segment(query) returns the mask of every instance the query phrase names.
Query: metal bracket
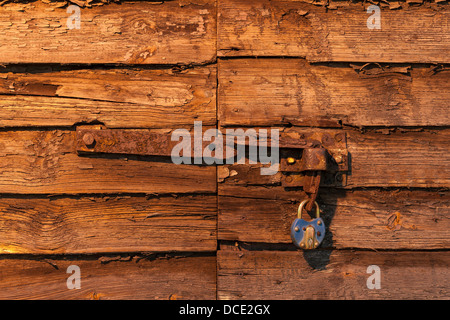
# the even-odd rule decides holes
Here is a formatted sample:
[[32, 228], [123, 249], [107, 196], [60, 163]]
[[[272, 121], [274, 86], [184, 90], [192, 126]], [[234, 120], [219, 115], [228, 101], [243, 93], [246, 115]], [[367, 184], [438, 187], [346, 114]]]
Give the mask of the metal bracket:
[[320, 171], [322, 176], [321, 185], [326, 186], [345, 186], [349, 167], [349, 156], [347, 148], [346, 135], [344, 132], [337, 132], [333, 135], [328, 132], [314, 132], [310, 133], [301, 134], [299, 142], [295, 148], [292, 143], [289, 145], [280, 141], [281, 154], [280, 161], [280, 170], [283, 174], [281, 181], [282, 186], [287, 187], [296, 187], [305, 186], [310, 185], [311, 173]]
[[98, 126], [84, 127], [85, 126], [76, 128], [76, 149], [78, 153], [100, 153], [123, 154], [143, 155], [166, 156], [170, 156], [172, 148], [176, 145], [177, 141], [171, 141], [170, 135], [161, 133], [151, 132], [147, 130], [117, 129], [108, 129]]

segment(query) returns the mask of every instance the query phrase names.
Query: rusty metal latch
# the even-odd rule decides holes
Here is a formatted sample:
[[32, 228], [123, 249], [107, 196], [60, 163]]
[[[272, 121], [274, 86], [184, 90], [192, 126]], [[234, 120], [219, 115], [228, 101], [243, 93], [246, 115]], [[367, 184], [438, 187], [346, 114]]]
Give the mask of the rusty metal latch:
[[[303, 190], [307, 195], [307, 199], [302, 201], [298, 209], [298, 218], [293, 221], [291, 228], [291, 238], [294, 244], [298, 247], [305, 250], [314, 249], [318, 247], [324, 238], [325, 230], [325, 225], [320, 215], [319, 205], [316, 201], [321, 183], [331, 185], [338, 185], [342, 186], [346, 184], [346, 176], [349, 166], [348, 162], [349, 158], [346, 143], [346, 135], [342, 132], [336, 133], [333, 138], [328, 132], [318, 133], [312, 133], [309, 137], [303, 136], [300, 145], [303, 144], [302, 153], [294, 149], [291, 155], [286, 155], [281, 158], [281, 170], [284, 174], [282, 180], [282, 185], [286, 187], [303, 186]], [[316, 206], [316, 219], [309, 221], [302, 219], [303, 210], [311, 211], [314, 205]]]
[[[337, 131], [332, 135], [330, 130], [318, 130], [302, 134], [295, 133], [291, 134], [287, 133], [277, 138], [280, 162], [279, 169], [282, 173], [281, 185], [286, 188], [303, 187], [303, 191], [307, 194], [307, 199], [302, 201], [299, 207], [298, 217], [294, 222], [291, 229], [291, 236], [295, 244], [302, 249], [315, 249], [321, 243], [325, 230], [324, 221], [319, 217], [320, 211], [316, 201], [320, 186], [345, 186], [349, 164], [349, 155], [347, 149], [345, 132]], [[179, 141], [172, 141], [170, 133], [159, 133], [147, 130], [119, 129], [107, 129], [101, 126], [84, 126], [77, 128], [76, 137], [76, 148], [78, 153], [107, 153], [141, 155], [158, 156], [171, 156], [173, 148], [177, 145]], [[234, 137], [231, 144], [222, 140], [222, 158], [237, 155], [234, 151]], [[302, 219], [302, 210], [311, 211], [315, 204], [317, 212], [317, 218], [309, 222]], [[193, 155], [201, 154], [205, 147], [209, 146], [211, 142], [202, 140], [202, 142], [191, 146]], [[243, 143], [248, 146], [255, 146], [256, 140], [251, 141], [244, 138], [239, 144]], [[273, 144], [275, 141], [266, 140], [265, 145]], [[231, 148], [233, 152], [223, 152], [227, 148]]]
[[[314, 193], [317, 189], [319, 184], [326, 186], [346, 186], [346, 173], [348, 169], [348, 153], [346, 143], [346, 135], [342, 132], [337, 132], [333, 135], [327, 132], [317, 132], [313, 132], [301, 134], [299, 138], [286, 135], [279, 138], [280, 158], [280, 171], [282, 172], [281, 185], [287, 188], [294, 187], [302, 187], [306, 193]], [[173, 148], [179, 141], [172, 141], [169, 133], [162, 133], [141, 129], [109, 129], [96, 125], [94, 126], [81, 126], [76, 128], [76, 149], [78, 153], [101, 153], [158, 156], [170, 157]], [[192, 145], [192, 154], [195, 154], [195, 148], [205, 148], [210, 142], [204, 140], [200, 146]], [[223, 149], [235, 147], [224, 144]]]
[[[305, 209], [310, 212], [317, 197], [320, 185], [337, 186], [345, 186], [346, 182], [346, 176], [348, 169], [348, 153], [346, 143], [346, 135], [342, 132], [338, 132], [333, 136], [327, 132], [314, 132], [308, 135], [303, 134], [296, 148], [292, 143], [280, 143], [280, 147], [287, 146], [294, 150], [284, 152], [281, 157], [280, 164], [280, 169], [283, 173], [281, 181], [283, 187], [297, 187], [302, 186], [304, 191], [308, 196], [310, 201], [306, 204]], [[298, 149], [302, 149], [301, 153]]]

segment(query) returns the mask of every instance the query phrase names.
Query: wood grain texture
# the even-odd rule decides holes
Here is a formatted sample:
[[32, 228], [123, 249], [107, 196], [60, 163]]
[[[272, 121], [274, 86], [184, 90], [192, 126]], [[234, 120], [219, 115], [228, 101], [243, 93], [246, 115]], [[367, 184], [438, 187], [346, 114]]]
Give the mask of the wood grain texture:
[[215, 1], [203, 0], [188, 2], [179, 0], [160, 3], [144, 2], [133, 2], [113, 3], [99, 7], [81, 8], [81, 24], [79, 29], [71, 29], [67, 27], [68, 19], [72, 14], [66, 12], [66, 8], [58, 8], [54, 5], [44, 4], [40, 2], [22, 3], [7, 3], [0, 7], [0, 32], [3, 36], [0, 40], [0, 63], [72, 63], [109, 64], [113, 63], [128, 64], [177, 64], [204, 63], [214, 60], [216, 55], [216, 16]]
[[[446, 129], [394, 129], [384, 128], [359, 131], [348, 129], [339, 132], [346, 132], [347, 140], [347, 147], [349, 154], [349, 170], [344, 188], [375, 187], [417, 187], [422, 188], [445, 187], [450, 186], [450, 172], [449, 167], [450, 159], [447, 153], [450, 130]], [[280, 171], [272, 175], [261, 176], [261, 164], [247, 164], [225, 165], [219, 169], [219, 182], [233, 186], [244, 186], [252, 185], [263, 186], [280, 185], [282, 176]], [[299, 139], [301, 133], [320, 132], [328, 133], [333, 138], [335, 130], [312, 128], [301, 128], [297, 127], [287, 128], [272, 127], [271, 130], [278, 129], [280, 135]], [[292, 152], [285, 152], [285, 157], [292, 156], [298, 158], [298, 153]], [[253, 128], [258, 132], [259, 128]]]
[[446, 63], [450, 61], [447, 53], [450, 49], [449, 9], [448, 5], [439, 6], [432, 4], [414, 6], [404, 3], [402, 9], [390, 10], [387, 4], [381, 8], [381, 29], [369, 29], [366, 22], [372, 14], [365, 12], [371, 3], [353, 3], [345, 1], [326, 2], [326, 6], [320, 6], [304, 1], [285, 1], [253, 0], [249, 1], [233, 0], [218, 0], [218, 56], [292, 56], [303, 57], [312, 62], [344, 61], [357, 62], [405, 62]]
[[[118, 256], [117, 258], [103, 257], [97, 260], [90, 258], [72, 258], [56, 259], [51, 257], [28, 259], [24, 258], [8, 259], [0, 258], [0, 299], [51, 299], [64, 300], [68, 299], [139, 300], [198, 299], [196, 300], [215, 299], [216, 285], [216, 258], [212, 256], [203, 256], [156, 258], [122, 257]], [[69, 290], [65, 282], [72, 275], [65, 272], [70, 265], [76, 265], [80, 267], [81, 279], [81, 288]]]
[[216, 195], [190, 195], [188, 196], [172, 196], [150, 197], [141, 196], [85, 197], [78, 198], [70, 197], [45, 198], [29, 197], [4, 197], [0, 199], [0, 253], [31, 254], [77, 254], [149, 251], [153, 252], [190, 251], [215, 251], [217, 247], [216, 238]]
[[[269, 299], [289, 300], [312, 299], [444, 299], [449, 299], [450, 295], [449, 270], [450, 255], [446, 252], [362, 252], [318, 250], [306, 252], [296, 251], [253, 251], [231, 251], [219, 250], [218, 255], [218, 299], [262, 300]], [[367, 281], [373, 272], [367, 274], [367, 267], [374, 264], [381, 268], [381, 289], [367, 289]]]
[[269, 59], [236, 59], [219, 61], [219, 83], [218, 116], [221, 125], [253, 126], [294, 125], [337, 126], [341, 123], [356, 126], [447, 126], [450, 122], [448, 110], [450, 106], [450, 71], [433, 67], [403, 65], [382, 66], [378, 64], [362, 65], [341, 64], [313, 65], [302, 59]]
[[431, 130], [404, 131], [400, 130], [393, 132], [383, 129], [377, 132], [370, 132], [364, 133], [353, 131], [348, 134], [348, 150], [352, 158], [350, 174], [347, 178], [347, 187], [376, 186], [421, 187], [425, 188], [436, 187], [450, 187], [450, 157], [446, 151], [450, 137], [450, 130]]
[[172, 69], [87, 69], [71, 70], [67, 68], [55, 68], [44, 66], [12, 66], [0, 69], [0, 126], [4, 127], [21, 126], [71, 126], [78, 123], [100, 122], [111, 128], [117, 127], [148, 128], [176, 128], [187, 124], [192, 126], [195, 119], [201, 121], [205, 125], [216, 125], [216, 66], [197, 67], [179, 71]]
[[101, 156], [80, 156], [75, 153], [75, 131], [54, 130], [52, 131], [8, 131], [0, 132], [0, 156], [2, 160], [0, 166], [0, 193], [38, 194], [47, 193], [77, 194], [84, 193], [216, 193], [216, 168], [212, 166], [188, 165], [174, 165], [170, 158], [140, 157], [131, 157], [109, 155]]
[[[418, 190], [411, 191], [399, 190], [338, 190], [330, 188], [321, 188], [318, 199], [322, 217], [327, 228], [325, 238], [321, 245], [322, 248], [397, 249], [450, 249], [450, 219], [450, 193]], [[218, 239], [248, 242], [273, 243], [287, 243], [293, 245], [290, 236], [291, 223], [296, 219], [299, 202], [307, 197], [302, 192], [286, 191], [281, 187], [272, 187], [265, 194], [262, 187], [232, 188], [220, 187], [218, 231]], [[307, 214], [305, 220], [312, 219]]]

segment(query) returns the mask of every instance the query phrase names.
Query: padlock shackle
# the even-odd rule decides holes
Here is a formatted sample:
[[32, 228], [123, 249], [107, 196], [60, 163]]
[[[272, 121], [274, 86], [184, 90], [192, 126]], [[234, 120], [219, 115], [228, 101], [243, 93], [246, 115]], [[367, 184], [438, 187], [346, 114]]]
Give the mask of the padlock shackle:
[[[302, 201], [299, 206], [298, 209], [298, 218], [301, 219], [302, 219], [302, 214], [303, 208], [305, 205], [305, 204], [309, 202], [309, 199], [305, 199], [307, 200]], [[320, 211], [318, 203], [315, 200], [314, 203], [316, 207], [316, 218], [320, 218]]]

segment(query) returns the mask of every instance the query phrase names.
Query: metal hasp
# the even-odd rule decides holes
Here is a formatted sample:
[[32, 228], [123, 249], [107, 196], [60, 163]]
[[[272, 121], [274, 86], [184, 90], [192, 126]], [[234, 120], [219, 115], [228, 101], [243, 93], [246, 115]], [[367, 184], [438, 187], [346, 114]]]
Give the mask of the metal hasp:
[[337, 132], [333, 135], [327, 132], [314, 132], [309, 134], [301, 134], [301, 138], [294, 143], [294, 138], [280, 138], [281, 155], [280, 160], [280, 169], [283, 173], [282, 184], [285, 187], [295, 187], [304, 186], [307, 179], [311, 176], [309, 173], [320, 170], [323, 174], [323, 180], [321, 184], [331, 186], [344, 186], [346, 183], [346, 173], [349, 169], [349, 158], [346, 140], [346, 134], [343, 132]]
[[292, 187], [303, 187], [304, 192], [307, 194], [310, 201], [306, 204], [305, 209], [310, 212], [317, 197], [320, 185], [327, 186], [345, 186], [349, 165], [348, 163], [349, 159], [346, 141], [346, 135], [343, 131], [333, 133], [320, 131], [316, 132], [302, 133], [298, 139], [288, 138], [280, 139], [281, 156], [280, 163], [280, 169], [283, 174], [281, 180], [282, 186], [287, 188]]
[[[281, 170], [284, 174], [282, 178], [282, 185], [285, 187], [292, 187], [303, 186], [303, 191], [307, 194], [307, 199], [302, 201], [298, 210], [298, 218], [295, 219], [291, 227], [291, 238], [294, 244], [299, 248], [304, 250], [308, 250], [317, 248], [324, 238], [325, 232], [325, 225], [320, 215], [319, 205], [316, 201], [321, 183], [331, 185], [345, 185], [346, 181], [346, 175], [344, 179], [344, 172], [348, 172], [348, 152], [346, 146], [346, 134], [342, 132], [335, 133], [333, 137], [329, 132], [313, 132], [308, 137], [305, 133], [300, 137], [298, 145], [303, 145], [302, 151], [296, 150], [299, 148], [292, 148], [293, 144], [291, 144], [291, 151], [286, 150], [287, 154], [282, 155], [281, 159]], [[315, 204], [316, 208], [316, 219], [309, 221], [302, 219], [302, 215], [303, 209], [310, 212]]]

